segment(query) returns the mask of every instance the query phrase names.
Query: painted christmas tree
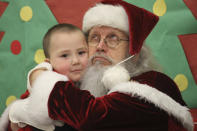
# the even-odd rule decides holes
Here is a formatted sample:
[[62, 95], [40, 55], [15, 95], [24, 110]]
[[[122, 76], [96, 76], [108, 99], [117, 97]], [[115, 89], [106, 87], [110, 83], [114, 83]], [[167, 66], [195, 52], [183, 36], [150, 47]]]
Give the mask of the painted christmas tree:
[[29, 0], [31, 1], [23, 0], [14, 1], [12, 0], [7, 0], [5, 1], [1, 1], [0, 6], [5, 8], [1, 10], [2, 14], [0, 18], [0, 32], [3, 32], [1, 36], [0, 47], [0, 107], [0, 114], [6, 106], [11, 102], [17, 98], [20, 98], [20, 95], [25, 91], [26, 85], [26, 81], [27, 71], [29, 70], [38, 63], [42, 61], [44, 57], [42, 50], [42, 38], [45, 33], [49, 27], [57, 23], [55, 18], [44, 1], [40, 0]]

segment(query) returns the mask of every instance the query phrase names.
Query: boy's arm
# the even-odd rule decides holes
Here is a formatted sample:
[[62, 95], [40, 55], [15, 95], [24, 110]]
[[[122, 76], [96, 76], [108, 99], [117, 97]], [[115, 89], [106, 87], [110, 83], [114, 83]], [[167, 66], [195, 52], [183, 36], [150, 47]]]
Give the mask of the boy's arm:
[[18, 131], [20, 128], [17, 123], [12, 123], [11, 121], [10, 126], [11, 130], [14, 131]]

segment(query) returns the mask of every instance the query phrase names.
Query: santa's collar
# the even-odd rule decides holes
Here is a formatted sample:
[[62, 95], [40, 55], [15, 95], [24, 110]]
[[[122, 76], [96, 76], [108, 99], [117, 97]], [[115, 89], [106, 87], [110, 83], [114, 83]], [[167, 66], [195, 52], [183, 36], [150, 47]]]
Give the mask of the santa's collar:
[[193, 131], [193, 120], [189, 111], [188, 111], [189, 109], [187, 107], [183, 106], [170, 97], [164, 93], [146, 84], [141, 84], [137, 82], [131, 81], [129, 82], [122, 83], [116, 86], [109, 91], [108, 94], [114, 92], [118, 92], [127, 94], [133, 97], [139, 97], [139, 99], [143, 99], [150, 103], [154, 104], [157, 107], [163, 110], [169, 114], [169, 116], [174, 116], [177, 120], [181, 122], [184, 127], [189, 131]]

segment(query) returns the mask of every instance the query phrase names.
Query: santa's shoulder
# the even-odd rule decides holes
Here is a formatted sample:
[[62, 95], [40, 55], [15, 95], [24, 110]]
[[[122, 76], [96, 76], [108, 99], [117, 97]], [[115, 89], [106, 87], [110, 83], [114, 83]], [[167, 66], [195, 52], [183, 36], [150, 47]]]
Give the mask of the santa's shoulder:
[[150, 86], [166, 94], [172, 98], [176, 101], [180, 103], [181, 105], [185, 105], [185, 103], [182, 98], [181, 94], [177, 85], [176, 84], [170, 77], [163, 73], [155, 71], [149, 71], [144, 73], [143, 73], [137, 76], [131, 78], [131, 80], [134, 80], [142, 84], [145, 84]]

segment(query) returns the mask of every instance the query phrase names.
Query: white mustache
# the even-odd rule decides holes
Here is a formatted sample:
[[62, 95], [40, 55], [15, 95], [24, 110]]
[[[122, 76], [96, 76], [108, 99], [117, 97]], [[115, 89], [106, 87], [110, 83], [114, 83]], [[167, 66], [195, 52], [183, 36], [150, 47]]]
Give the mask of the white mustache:
[[94, 55], [89, 58], [89, 63], [93, 64], [92, 63], [93, 59], [97, 57], [102, 57], [111, 63], [114, 64], [114, 60], [113, 62], [112, 58], [109, 58], [111, 57], [104, 55], [106, 54], [100, 53], [95, 53]]

